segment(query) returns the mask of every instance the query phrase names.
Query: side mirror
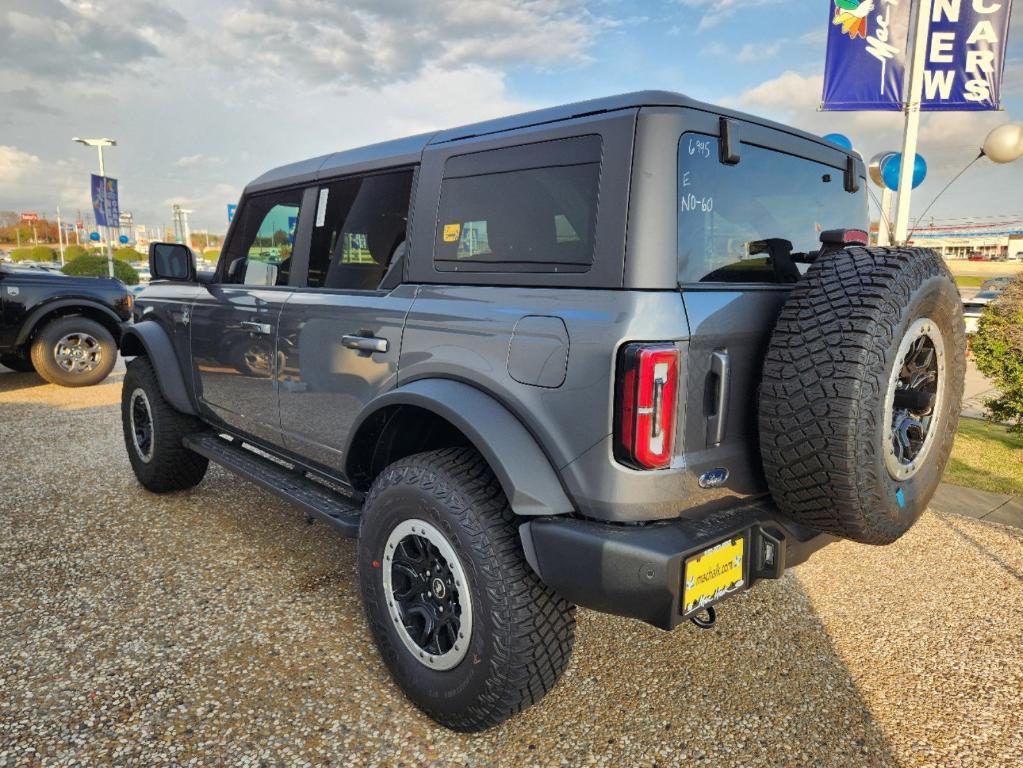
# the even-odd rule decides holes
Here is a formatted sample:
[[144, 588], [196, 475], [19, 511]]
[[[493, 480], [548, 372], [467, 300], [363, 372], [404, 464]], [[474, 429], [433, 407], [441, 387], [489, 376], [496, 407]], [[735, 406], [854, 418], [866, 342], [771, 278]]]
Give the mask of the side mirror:
[[152, 280], [171, 280], [189, 282], [197, 281], [194, 255], [190, 248], [183, 244], [155, 242], [149, 245], [149, 265]]

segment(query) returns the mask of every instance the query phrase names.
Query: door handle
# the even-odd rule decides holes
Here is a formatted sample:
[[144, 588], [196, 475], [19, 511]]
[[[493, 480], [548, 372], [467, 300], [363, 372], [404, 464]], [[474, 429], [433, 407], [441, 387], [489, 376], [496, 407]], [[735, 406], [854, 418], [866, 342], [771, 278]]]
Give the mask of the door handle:
[[266, 335], [271, 334], [272, 328], [270, 323], [262, 323], [254, 321], [241, 321], [240, 326], [251, 332]]
[[727, 350], [715, 350], [711, 356], [711, 363], [710, 374], [715, 380], [716, 385], [712, 403], [713, 411], [707, 418], [707, 444], [712, 447], [720, 445], [725, 436], [727, 420], [728, 400], [730, 384], [730, 360]]
[[347, 348], [372, 353], [384, 353], [388, 351], [389, 347], [388, 339], [371, 336], [351, 335], [344, 335], [342, 338], [342, 345]]

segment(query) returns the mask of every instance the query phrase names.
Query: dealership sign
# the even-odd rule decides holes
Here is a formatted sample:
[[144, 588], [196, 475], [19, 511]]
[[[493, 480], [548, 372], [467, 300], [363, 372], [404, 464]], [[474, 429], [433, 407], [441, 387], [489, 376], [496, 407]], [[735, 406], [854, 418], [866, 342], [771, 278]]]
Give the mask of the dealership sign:
[[[833, 0], [829, 4], [829, 27], [822, 108], [826, 110], [901, 110], [906, 99], [904, 86], [910, 45], [909, 34], [912, 11], [918, 5], [908, 0]], [[931, 0], [926, 34], [921, 109], [925, 111], [958, 110], [994, 110], [1000, 107], [1000, 89], [1011, 10], [1011, 0]]]
[[117, 179], [91, 174], [92, 203], [97, 225], [115, 227], [119, 226], [120, 215], [119, 210]]

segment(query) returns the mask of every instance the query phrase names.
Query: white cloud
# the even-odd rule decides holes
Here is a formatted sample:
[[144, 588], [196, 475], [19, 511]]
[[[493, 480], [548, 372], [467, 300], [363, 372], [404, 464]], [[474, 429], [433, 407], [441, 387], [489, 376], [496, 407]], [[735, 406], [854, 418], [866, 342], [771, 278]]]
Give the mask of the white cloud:
[[781, 42], [777, 42], [770, 44], [747, 44], [743, 45], [736, 59], [741, 63], [749, 63], [760, 62], [772, 58], [778, 54], [781, 46]]
[[278, 80], [295, 80], [335, 90], [361, 85], [377, 85], [412, 78], [427, 65], [451, 70], [472, 66], [528, 66], [536, 68], [588, 61], [588, 50], [600, 32], [616, 23], [590, 14], [582, 0], [437, 0], [428, 4], [411, 0], [354, 0], [341, 5], [328, 0], [251, 0], [244, 6], [224, 14], [209, 48], [217, 62], [228, 68], [244, 66], [249, 77], [256, 73]]
[[42, 164], [39, 157], [12, 146], [0, 145], [0, 184], [13, 186], [29, 178], [36, 173]]
[[681, 5], [703, 11], [697, 28], [702, 31], [717, 26], [740, 10], [746, 11], [759, 6], [782, 4], [786, 0], [677, 0]]
[[199, 153], [195, 154], [182, 156], [175, 161], [174, 166], [181, 168], [196, 168], [204, 166], [216, 165], [222, 162], [220, 158], [212, 157]]

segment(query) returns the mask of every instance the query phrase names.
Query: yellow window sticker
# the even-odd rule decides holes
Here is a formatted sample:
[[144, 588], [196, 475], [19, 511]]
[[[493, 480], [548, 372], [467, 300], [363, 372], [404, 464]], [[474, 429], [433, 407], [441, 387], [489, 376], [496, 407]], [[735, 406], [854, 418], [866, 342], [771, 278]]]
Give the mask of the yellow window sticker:
[[461, 226], [458, 222], [453, 224], [445, 224], [443, 230], [443, 242], [456, 242], [460, 239]]

